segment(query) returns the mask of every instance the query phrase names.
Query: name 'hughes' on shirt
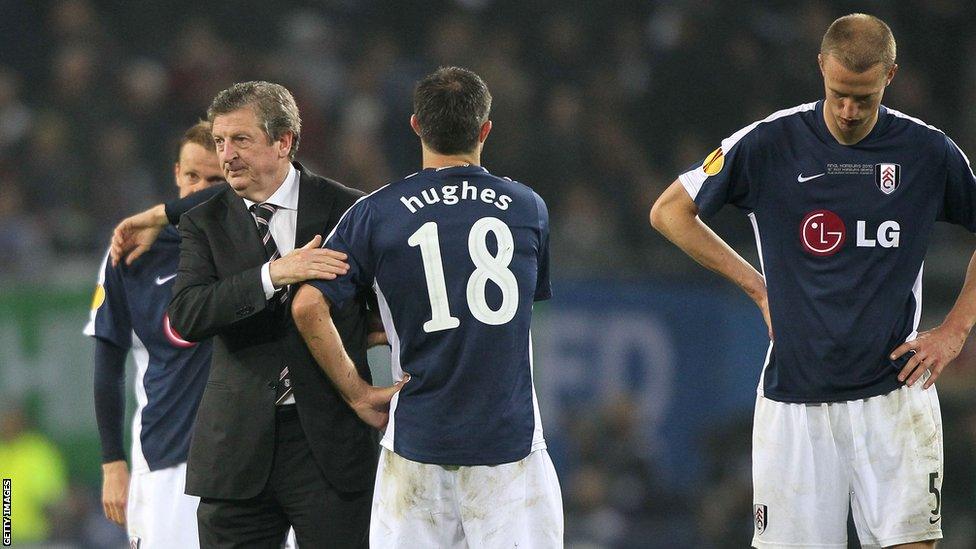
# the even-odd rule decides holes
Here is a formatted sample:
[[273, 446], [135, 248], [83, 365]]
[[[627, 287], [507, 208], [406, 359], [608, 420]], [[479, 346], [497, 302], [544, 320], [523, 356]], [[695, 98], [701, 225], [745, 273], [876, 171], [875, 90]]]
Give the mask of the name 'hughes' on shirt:
[[480, 200], [488, 204], [492, 204], [502, 211], [507, 210], [512, 200], [510, 196], [502, 194], [496, 197], [496, 190], [489, 188], [484, 188], [480, 190], [465, 179], [461, 185], [447, 185], [440, 187], [434, 187], [421, 191], [420, 195], [423, 199], [416, 196], [401, 196], [399, 201], [412, 213], [416, 213], [425, 206], [425, 202], [431, 205], [440, 202], [446, 205], [456, 205], [462, 200]]

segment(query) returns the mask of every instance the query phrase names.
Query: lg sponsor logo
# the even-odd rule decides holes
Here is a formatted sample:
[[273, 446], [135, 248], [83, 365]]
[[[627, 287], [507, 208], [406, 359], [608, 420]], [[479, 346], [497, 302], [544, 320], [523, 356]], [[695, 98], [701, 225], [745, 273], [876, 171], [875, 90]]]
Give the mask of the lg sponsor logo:
[[[800, 227], [800, 240], [804, 249], [808, 254], [820, 257], [824, 257], [833, 255], [840, 251], [847, 239], [847, 229], [842, 219], [836, 214], [828, 210], [821, 209], [809, 213], [804, 217]], [[900, 226], [898, 222], [891, 220], [885, 221], [879, 224], [874, 232], [873, 237], [869, 237], [868, 223], [864, 220], [856, 220], [856, 247], [863, 248], [872, 248], [878, 246], [885, 248], [897, 248], [900, 243]]]

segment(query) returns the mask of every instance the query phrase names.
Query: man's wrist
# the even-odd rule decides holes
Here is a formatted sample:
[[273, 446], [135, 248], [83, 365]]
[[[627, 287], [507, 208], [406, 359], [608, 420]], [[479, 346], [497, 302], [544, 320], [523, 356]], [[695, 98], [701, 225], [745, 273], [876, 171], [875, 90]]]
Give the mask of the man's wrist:
[[158, 204], [147, 211], [151, 216], [153, 225], [160, 227], [164, 227], [170, 223], [166, 213], [165, 204]]
[[116, 472], [121, 470], [128, 471], [127, 462], [124, 460], [115, 460], [111, 461], [102, 463], [102, 469], [104, 473]]
[[964, 339], [968, 337], [973, 327], [973, 322], [970, 320], [964, 320], [953, 318], [950, 314], [942, 324], [942, 327], [959, 336]]
[[351, 405], [356, 405], [357, 403], [364, 402], [369, 389], [370, 385], [363, 380], [358, 374], [354, 366], [351, 366], [351, 374], [349, 377], [350, 381], [346, 389], [343, 393], [347, 401]]

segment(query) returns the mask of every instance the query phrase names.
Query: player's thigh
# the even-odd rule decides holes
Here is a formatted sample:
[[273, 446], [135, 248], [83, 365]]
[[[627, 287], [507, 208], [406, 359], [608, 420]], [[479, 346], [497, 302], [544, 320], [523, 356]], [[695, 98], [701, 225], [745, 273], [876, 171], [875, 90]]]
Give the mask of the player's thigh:
[[890, 393], [850, 404], [855, 436], [852, 512], [862, 544], [886, 547], [941, 538], [941, 512], [943, 469], [943, 437], [941, 417], [936, 389], [922, 390], [921, 382], [912, 387], [906, 386]]
[[129, 496], [127, 508], [127, 529], [131, 544], [143, 549], [164, 549], [172, 547], [186, 547], [192, 549], [198, 547], [198, 537], [196, 513], [199, 498], [184, 494], [186, 464], [180, 464], [175, 466], [154, 471], [134, 471], [130, 477]]
[[447, 549], [467, 547], [464, 542], [454, 489], [455, 477], [459, 469], [415, 462], [402, 457], [387, 449], [382, 447], [378, 468], [371, 510], [369, 540], [371, 549], [434, 547]]
[[762, 548], [785, 547], [847, 547], [847, 524], [850, 478], [849, 464], [845, 457], [845, 434], [833, 426], [831, 412], [827, 405], [813, 405], [778, 402], [759, 396], [756, 403], [753, 434], [753, 512], [754, 530], [753, 545]]
[[512, 547], [545, 549], [563, 546], [563, 512], [560, 486], [547, 450], [537, 450], [519, 462], [490, 466], [460, 467], [457, 477], [457, 488], [460, 511], [466, 541], [471, 549], [507, 548]]
[[152, 524], [151, 493], [151, 486], [148, 479], [149, 470], [139, 471], [134, 470], [130, 475], [126, 514], [126, 528], [131, 544], [137, 547], [145, 547], [143, 540], [150, 538], [150, 528]]

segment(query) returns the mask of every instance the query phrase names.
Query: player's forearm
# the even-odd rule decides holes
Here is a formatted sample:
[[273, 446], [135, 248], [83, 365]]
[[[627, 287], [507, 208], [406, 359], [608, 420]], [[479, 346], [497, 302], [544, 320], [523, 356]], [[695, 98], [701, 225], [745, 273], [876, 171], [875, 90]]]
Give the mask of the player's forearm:
[[336, 327], [332, 319], [328, 302], [318, 290], [306, 285], [298, 289], [292, 304], [292, 315], [296, 326], [317, 364], [325, 372], [346, 402], [351, 404], [359, 400], [369, 387], [368, 383], [360, 377], [355, 365], [346, 352]]
[[694, 204], [681, 188], [673, 185], [658, 199], [651, 211], [650, 217], [651, 225], [663, 235], [701, 265], [725, 277], [737, 285], [755, 301], [764, 299], [766, 291], [764, 279], [761, 274], [697, 217], [697, 211]]
[[124, 444], [123, 440], [125, 403], [125, 364], [127, 350], [95, 337], [94, 364], [94, 399], [96, 420], [102, 451], [102, 462], [106, 463], [125, 460]]
[[976, 323], [976, 253], [973, 254], [968, 266], [964, 283], [955, 303], [943, 322], [944, 325], [965, 335], [969, 334]]

